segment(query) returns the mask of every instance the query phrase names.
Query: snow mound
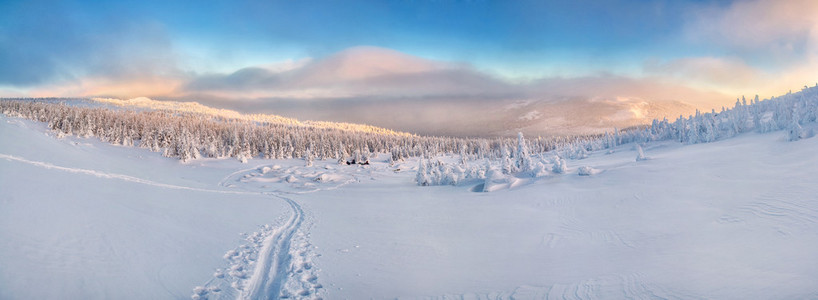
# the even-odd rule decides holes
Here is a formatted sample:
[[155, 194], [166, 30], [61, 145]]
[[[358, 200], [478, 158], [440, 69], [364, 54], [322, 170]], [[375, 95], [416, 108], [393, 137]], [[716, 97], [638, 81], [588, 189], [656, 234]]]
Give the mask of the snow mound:
[[262, 192], [280, 192], [280, 191], [297, 193], [314, 192], [320, 190], [332, 190], [357, 181], [356, 176], [362, 175], [363, 169], [358, 167], [338, 168], [333, 167], [329, 161], [319, 161], [309, 167], [299, 164], [294, 160], [289, 161], [283, 161], [279, 164], [266, 164], [239, 171], [229, 175], [221, 181], [220, 186], [247, 191]]
[[583, 166], [578, 168], [578, 175], [581, 176], [589, 176], [598, 174], [602, 172], [602, 170], [591, 168], [593, 167], [587, 166]]

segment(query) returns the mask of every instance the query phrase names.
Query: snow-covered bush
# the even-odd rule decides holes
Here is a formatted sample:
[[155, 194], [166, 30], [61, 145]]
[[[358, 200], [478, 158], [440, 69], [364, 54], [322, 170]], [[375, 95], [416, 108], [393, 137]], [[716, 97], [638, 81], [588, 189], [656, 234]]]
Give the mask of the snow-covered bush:
[[552, 168], [552, 172], [558, 174], [562, 174], [566, 172], [567, 172], [567, 163], [565, 159], [559, 157], [555, 157], [553, 163]]
[[600, 170], [592, 168], [593, 167], [587, 166], [583, 166], [578, 168], [578, 175], [581, 176], [588, 176], [597, 174], [601, 172]]
[[546, 166], [543, 162], [539, 161], [537, 161], [532, 172], [533, 177], [543, 177], [548, 175], [549, 173]]
[[509, 177], [501, 171], [492, 168], [487, 170], [486, 176], [484, 179], [482, 192], [491, 192], [496, 190], [503, 186], [508, 185], [509, 181]]
[[471, 165], [463, 166], [456, 164], [448, 164], [439, 160], [434, 161], [421, 159], [417, 170], [416, 179], [417, 184], [422, 186], [441, 185], [457, 185], [463, 182], [481, 179], [484, 179], [487, 173], [486, 168], [490, 168], [490, 165], [485, 166], [477, 165]]

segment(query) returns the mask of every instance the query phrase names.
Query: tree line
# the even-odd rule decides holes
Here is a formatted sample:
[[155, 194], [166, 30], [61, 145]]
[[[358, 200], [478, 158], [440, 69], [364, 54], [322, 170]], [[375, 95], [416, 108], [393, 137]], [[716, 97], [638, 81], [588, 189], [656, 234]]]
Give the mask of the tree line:
[[[422, 136], [382, 129], [372, 126], [350, 126], [344, 123], [318, 122], [299, 124], [288, 122], [255, 121], [259, 118], [233, 118], [205, 113], [189, 112], [174, 110], [140, 110], [104, 107], [85, 107], [56, 99], [2, 99], [0, 103], [0, 111], [6, 115], [44, 122], [59, 135], [92, 136], [113, 144], [139, 147], [162, 153], [168, 157], [175, 157], [185, 161], [202, 157], [223, 158], [235, 158], [242, 161], [252, 158], [277, 159], [301, 158], [308, 159], [345, 159], [370, 157], [372, 153], [389, 153], [391, 160], [396, 161], [411, 157], [431, 157], [447, 154], [463, 154], [473, 159], [497, 158], [507, 149], [513, 149], [516, 140], [507, 138], [462, 138]], [[529, 140], [528, 149], [534, 152], [546, 152], [568, 141], [569, 137], [541, 138]]]
[[789, 140], [796, 140], [814, 135], [811, 130], [804, 130], [801, 125], [818, 121], [818, 84], [814, 87], [805, 87], [800, 91], [761, 101], [757, 96], [748, 102], [744, 97], [737, 100], [733, 108], [703, 113], [699, 111], [687, 117], [679, 116], [673, 123], [667, 119], [655, 120], [649, 125], [616, 130], [598, 135], [524, 138], [463, 138], [422, 136], [393, 131], [376, 127], [327, 122], [312, 122], [274, 121], [285, 118], [251, 116], [253, 118], [169, 109], [128, 109], [94, 106], [71, 105], [73, 100], [48, 98], [12, 99], [0, 99], [0, 111], [6, 115], [44, 122], [59, 135], [93, 136], [113, 144], [135, 146], [159, 152], [168, 157], [175, 157], [185, 161], [202, 157], [223, 158], [235, 158], [244, 161], [251, 158], [278, 159], [303, 158], [309, 160], [315, 159], [362, 160], [374, 153], [389, 153], [392, 162], [411, 157], [431, 158], [441, 155], [459, 155], [463, 160], [486, 159], [500, 161], [515, 161], [514, 165], [524, 164], [529, 171], [533, 168], [526, 157], [550, 152], [559, 158], [582, 159], [592, 151], [613, 148], [621, 144], [668, 140], [691, 144], [717, 141], [750, 131], [764, 132], [787, 130]]

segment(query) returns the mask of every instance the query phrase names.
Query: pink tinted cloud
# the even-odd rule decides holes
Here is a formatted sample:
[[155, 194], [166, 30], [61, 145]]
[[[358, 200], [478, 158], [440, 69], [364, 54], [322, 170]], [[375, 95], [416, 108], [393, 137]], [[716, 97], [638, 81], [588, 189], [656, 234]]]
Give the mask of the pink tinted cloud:
[[752, 0], [748, 1], [735, 1], [725, 7], [714, 5], [697, 7], [688, 12], [689, 18], [682, 31], [684, 40], [693, 44], [713, 48], [715, 55], [693, 56], [663, 61], [659, 60], [648, 60], [643, 67], [646, 73], [692, 86], [717, 90], [728, 94], [745, 95], [759, 94], [765, 97], [775, 96], [811, 83], [818, 81], [818, 17], [818, 1], [807, 0], [778, 1], [774, 0]]
[[726, 8], [702, 7], [693, 11], [692, 21], [688, 23], [685, 29], [686, 35], [694, 40], [747, 49], [778, 50], [786, 52], [795, 51], [798, 46], [803, 44], [814, 49], [818, 42], [818, 1], [808, 0], [756, 0], [752, 1], [736, 1]]
[[712, 89], [739, 89], [749, 86], [757, 86], [763, 82], [767, 76], [764, 72], [746, 64], [741, 58], [731, 57], [722, 58], [716, 57], [687, 57], [664, 62], [656, 60], [650, 60], [645, 63], [644, 68], [650, 74], [663, 76], [678, 80], [692, 85], [704, 87]]

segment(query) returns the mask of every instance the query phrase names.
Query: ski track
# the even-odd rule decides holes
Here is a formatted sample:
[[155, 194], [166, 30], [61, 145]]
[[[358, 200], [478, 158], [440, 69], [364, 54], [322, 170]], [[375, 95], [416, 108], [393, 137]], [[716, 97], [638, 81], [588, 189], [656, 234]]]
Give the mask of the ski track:
[[192, 299], [320, 299], [318, 294], [323, 287], [318, 281], [317, 271], [313, 265], [313, 259], [318, 256], [312, 251], [312, 246], [308, 241], [309, 236], [306, 231], [304, 212], [298, 203], [291, 199], [277, 195], [272, 195], [285, 201], [289, 205], [291, 212], [281, 226], [263, 225], [260, 230], [246, 236], [247, 243], [227, 252], [224, 257], [230, 264], [224, 269], [217, 269], [210, 280], [203, 285], [194, 288]]
[[[311, 259], [316, 256], [310, 249], [311, 245], [307, 242], [308, 235], [302, 231], [298, 232], [304, 220], [304, 211], [294, 200], [278, 195], [282, 192], [253, 192], [212, 190], [160, 183], [128, 175], [104, 172], [87, 169], [59, 166], [47, 162], [35, 161], [12, 155], [0, 154], [0, 159], [19, 162], [47, 169], [143, 184], [163, 188], [225, 194], [256, 195], [262, 194], [274, 196], [287, 202], [292, 212], [286, 223], [278, 227], [267, 225], [262, 226], [260, 231], [248, 236], [249, 244], [242, 245], [236, 250], [230, 250], [224, 257], [233, 263], [228, 270], [217, 269], [210, 280], [203, 286], [193, 288], [193, 299], [249, 299], [312, 298], [320, 299], [317, 295], [318, 290], [322, 288], [312, 264]], [[220, 187], [229, 178], [235, 175], [252, 169], [236, 171], [220, 182]], [[247, 278], [247, 272], [250, 267], [254, 267], [252, 275]], [[296, 248], [291, 248], [295, 237], [298, 243]], [[291, 264], [294, 256], [296, 263]], [[229, 286], [225, 285], [229, 280]]]
[[255, 167], [251, 168], [244, 169], [236, 171], [230, 174], [229, 174], [217, 183], [217, 185], [224, 187], [226, 187], [227, 183], [227, 181], [231, 179], [231, 177], [244, 173], [246, 173], [258, 170], [265, 166], [267, 166], [270, 164], [260, 164]]
[[303, 212], [299, 205], [293, 200], [278, 196], [289, 204], [293, 212], [288, 221], [283, 225], [275, 230], [270, 236], [266, 238], [258, 258], [253, 274], [249, 279], [247, 283], [248, 289], [242, 292], [239, 299], [278, 299], [281, 295], [283, 283], [287, 278], [291, 257], [289, 253], [290, 249], [291, 241], [295, 232], [300, 226], [303, 219]]
[[[262, 164], [255, 167], [236, 171], [228, 175], [217, 183], [220, 187], [274, 195], [289, 194], [306, 194], [321, 191], [335, 190], [356, 182], [360, 182], [358, 175], [351, 172], [338, 172], [337, 169], [316, 169], [305, 171], [299, 171], [297, 166], [292, 166], [285, 168], [276, 165], [266, 164]], [[321, 176], [330, 173], [347, 177], [342, 180], [335, 180], [322, 183]], [[271, 175], [275, 180], [271, 181], [257, 182], [252, 180], [265, 179], [270, 179]], [[284, 178], [292, 176], [295, 180], [291, 182]], [[279, 185], [278, 189], [270, 186], [274, 184]], [[268, 171], [263, 171], [265, 167]]]
[[104, 172], [94, 170], [77, 168], [64, 167], [41, 161], [34, 161], [16, 156], [4, 154], [0, 154], [0, 158], [12, 161], [20, 162], [48, 169], [62, 171], [77, 174], [81, 174], [93, 176], [101, 178], [114, 179], [165, 188], [204, 192], [228, 194], [238, 194], [242, 195], [257, 194], [257, 193], [237, 191], [231, 191], [204, 189], [175, 185], [160, 183], [127, 175]]

